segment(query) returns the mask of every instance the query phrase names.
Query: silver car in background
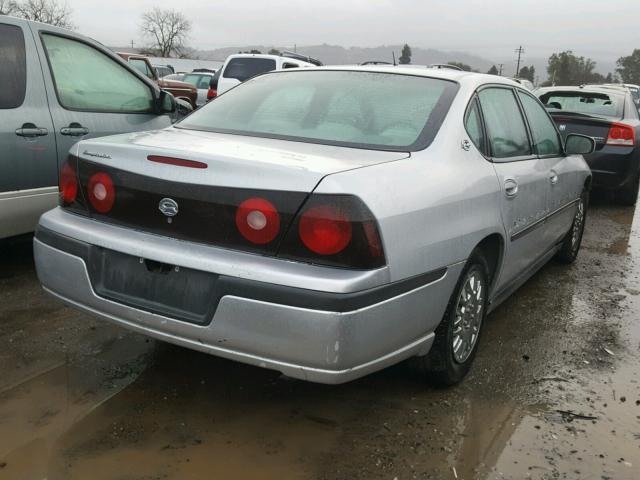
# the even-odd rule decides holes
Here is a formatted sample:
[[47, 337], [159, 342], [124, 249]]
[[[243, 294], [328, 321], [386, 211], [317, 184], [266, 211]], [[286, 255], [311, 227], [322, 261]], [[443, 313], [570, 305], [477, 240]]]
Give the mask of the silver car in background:
[[591, 174], [582, 156], [595, 148], [592, 138], [570, 135], [564, 143], [540, 101], [516, 83], [500, 77], [441, 69], [404, 69], [376, 66], [290, 70], [264, 74], [240, 85], [169, 129], [80, 142], [71, 152], [60, 181], [61, 206], [42, 216], [33, 246], [39, 279], [46, 290], [69, 304], [118, 325], [189, 348], [283, 372], [292, 377], [327, 383], [346, 382], [414, 356], [433, 381], [453, 385], [465, 376], [476, 353], [485, 317], [552, 257], [571, 263], [576, 258], [583, 232]]
[[110, 50], [97, 42], [74, 32], [42, 23], [0, 15], [0, 239], [34, 231], [38, 219], [42, 213], [56, 206], [59, 168], [65, 163], [69, 149], [79, 140], [128, 132], [163, 128], [170, 125], [178, 115], [173, 97], [127, 64]]

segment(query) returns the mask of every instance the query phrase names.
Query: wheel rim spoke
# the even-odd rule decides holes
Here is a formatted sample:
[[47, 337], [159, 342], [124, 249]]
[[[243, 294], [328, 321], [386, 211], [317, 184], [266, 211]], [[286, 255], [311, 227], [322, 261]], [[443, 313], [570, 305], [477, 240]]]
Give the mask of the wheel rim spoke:
[[465, 363], [473, 351], [478, 339], [478, 334], [481, 326], [484, 304], [484, 289], [483, 280], [480, 274], [476, 271], [471, 271], [467, 275], [459, 295], [455, 310], [456, 314], [453, 323], [453, 335], [452, 344], [454, 360], [458, 363]]

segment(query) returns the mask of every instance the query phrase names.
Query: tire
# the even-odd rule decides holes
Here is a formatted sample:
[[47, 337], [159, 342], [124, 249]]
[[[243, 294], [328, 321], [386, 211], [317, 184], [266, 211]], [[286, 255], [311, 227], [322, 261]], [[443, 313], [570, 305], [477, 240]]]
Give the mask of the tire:
[[587, 214], [587, 209], [589, 201], [589, 193], [585, 190], [582, 194], [578, 203], [571, 228], [565, 237], [563, 241], [560, 249], [556, 255], [556, 259], [561, 262], [567, 264], [573, 263], [576, 259], [579, 252], [584, 231]]
[[627, 206], [634, 206], [637, 200], [640, 187], [640, 175], [638, 175], [623, 187], [615, 193], [615, 198], [617, 203]]
[[[431, 350], [426, 356], [417, 358], [416, 363], [429, 382], [441, 386], [449, 386], [459, 383], [467, 374], [476, 354], [486, 315], [489, 283], [489, 270], [488, 265], [481, 251], [477, 250], [472, 253], [462, 272], [449, 302], [442, 321], [435, 331], [435, 338]], [[472, 301], [470, 312], [476, 311], [476, 315], [466, 317], [468, 322], [460, 318], [459, 310], [464, 302], [463, 293], [470, 291], [474, 294], [469, 297]], [[454, 347], [454, 339], [460, 340], [465, 337], [464, 333], [469, 333], [473, 338], [466, 337], [468, 343], [458, 344], [458, 351]], [[462, 327], [462, 335], [457, 335], [457, 330]], [[474, 290], [474, 285], [479, 285], [479, 289]], [[470, 284], [472, 277], [476, 283]]]

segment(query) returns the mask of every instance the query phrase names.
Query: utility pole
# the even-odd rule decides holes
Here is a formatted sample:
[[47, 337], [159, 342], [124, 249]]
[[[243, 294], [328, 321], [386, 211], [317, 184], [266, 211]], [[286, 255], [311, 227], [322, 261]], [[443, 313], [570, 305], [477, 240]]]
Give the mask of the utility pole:
[[131, 48], [134, 49], [134, 45], [135, 43], [132, 39], [131, 41]]
[[499, 64], [499, 75], [502, 76], [503, 72], [503, 68], [504, 64]]
[[514, 51], [519, 54], [518, 55], [517, 65], [516, 74], [516, 78], [519, 77], [520, 67], [521, 60], [521, 56], [524, 52], [524, 50], [522, 46], [519, 47], [519, 48]]

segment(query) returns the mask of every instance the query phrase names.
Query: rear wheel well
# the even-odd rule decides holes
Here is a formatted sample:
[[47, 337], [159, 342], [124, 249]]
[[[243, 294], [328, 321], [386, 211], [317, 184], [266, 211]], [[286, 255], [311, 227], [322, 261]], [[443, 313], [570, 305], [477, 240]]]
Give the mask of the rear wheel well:
[[473, 251], [481, 251], [489, 267], [489, 284], [493, 285], [497, 275], [499, 265], [502, 259], [504, 248], [504, 244], [502, 236], [498, 233], [494, 233], [484, 238], [476, 247]]

